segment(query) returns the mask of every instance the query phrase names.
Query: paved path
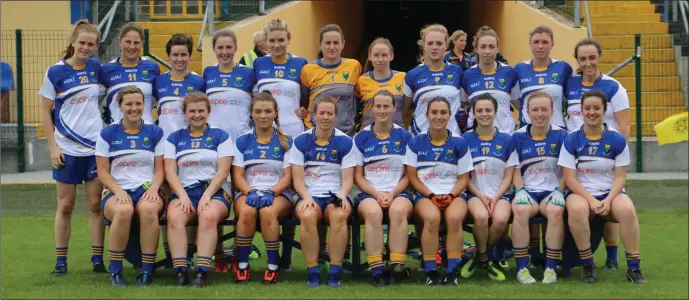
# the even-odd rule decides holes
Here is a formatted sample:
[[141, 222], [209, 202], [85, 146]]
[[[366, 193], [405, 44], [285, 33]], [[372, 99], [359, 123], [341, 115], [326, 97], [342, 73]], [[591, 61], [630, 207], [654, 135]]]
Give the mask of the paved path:
[[[52, 178], [52, 171], [37, 171], [33, 172], [2, 174], [0, 176], [0, 183], [5, 184], [39, 184], [52, 183], [56, 182]], [[626, 176], [628, 180], [689, 180], [689, 173], [685, 172], [658, 172], [656, 173], [630, 173]]]

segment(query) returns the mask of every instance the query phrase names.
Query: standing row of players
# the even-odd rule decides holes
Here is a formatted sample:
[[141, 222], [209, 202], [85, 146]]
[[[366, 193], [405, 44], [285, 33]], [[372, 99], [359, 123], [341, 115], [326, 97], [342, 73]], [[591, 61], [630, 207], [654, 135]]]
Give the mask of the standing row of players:
[[[317, 132], [312, 129], [301, 135], [304, 125], [311, 129], [319, 123], [314, 103], [320, 94], [334, 98], [334, 115], [324, 114], [322, 123], [332, 125], [342, 138], [354, 135], [357, 112], [361, 106], [364, 125], [374, 124], [373, 95], [380, 90], [388, 90], [395, 106], [391, 119], [401, 124], [402, 115], [414, 110], [409, 130], [416, 136], [429, 130], [434, 123], [428, 119], [430, 99], [441, 97], [445, 99], [450, 117], [445, 125], [452, 135], [461, 134], [460, 126], [454, 118], [463, 106], [476, 102], [479, 95], [490, 94], [496, 101], [494, 123], [501, 133], [513, 133], [515, 126], [509, 114], [509, 105], [517, 90], [524, 92], [520, 120], [528, 124], [528, 93], [542, 89], [553, 98], [553, 123], [557, 123], [566, 94], [568, 111], [567, 126], [579, 131], [584, 121], [581, 111], [581, 94], [590, 89], [605, 90], [605, 114], [602, 120], [614, 130], [616, 126], [627, 138], [629, 120], [625, 91], [617, 82], [599, 73], [597, 63], [602, 51], [595, 41], [583, 40], [574, 51], [583, 74], [571, 77], [571, 67], [548, 56], [553, 43], [552, 32], [541, 26], [530, 35], [535, 58], [523, 67], [525, 74], [520, 75], [520, 64], [513, 68], [495, 61], [498, 51], [498, 36], [491, 30], [480, 31], [475, 38], [479, 63], [465, 72], [459, 67], [445, 62], [444, 58], [448, 37], [446, 29], [440, 25], [428, 26], [421, 31], [422, 64], [407, 74], [390, 70], [393, 53], [391, 44], [383, 38], [375, 40], [369, 49], [370, 70], [359, 76], [362, 67], [354, 60], [341, 58], [345, 37], [337, 25], [326, 25], [320, 33], [321, 57], [312, 64], [286, 51], [291, 37], [285, 22], [278, 19], [266, 24], [265, 29], [271, 55], [255, 60], [253, 69], [233, 63], [238, 41], [231, 31], [222, 30], [214, 34], [213, 45], [219, 65], [206, 68], [203, 78], [188, 70], [188, 64], [193, 42], [185, 35], [173, 35], [166, 48], [172, 68], [170, 72], [160, 75], [156, 65], [140, 57], [143, 31], [135, 24], [127, 24], [120, 32], [122, 56], [103, 66], [90, 57], [97, 46], [99, 31], [85, 21], [77, 24], [64, 58], [49, 69], [40, 93], [44, 98], [43, 124], [47, 132], [55, 131], [55, 139], [49, 139], [58, 193], [58, 210], [56, 216], [56, 243], [57, 259], [54, 275], [65, 275], [70, 216], [75, 196], [75, 185], [86, 181], [90, 231], [92, 240], [94, 271], [103, 269], [103, 233], [101, 209], [107, 210], [107, 194], [100, 208], [101, 180], [113, 195], [124, 197], [122, 187], [102, 179], [100, 174], [111, 170], [106, 166], [96, 169], [96, 148], [99, 135], [105, 139], [97, 103], [104, 86], [108, 107], [108, 121], [122, 124], [108, 127], [127, 130], [119, 90], [131, 85], [138, 86], [142, 96], [141, 115], [145, 123], [153, 120], [153, 103], [157, 101], [161, 134], [155, 141], [169, 141], [172, 134], [187, 131], [191, 140], [206, 131], [192, 133], [191, 122], [183, 103], [188, 94], [204, 90], [209, 99], [207, 123], [221, 129], [214, 134], [226, 133], [228, 144], [240, 145], [238, 138], [250, 129], [248, 112], [252, 103], [252, 94], [261, 95], [258, 91], [269, 90], [276, 101], [274, 121], [291, 137], [312, 135], [313, 147], [317, 148]], [[216, 154], [215, 172], [199, 174], [175, 181], [164, 175], [174, 192], [172, 204], [187, 217], [195, 210], [187, 204], [213, 198], [224, 181], [214, 179], [230, 169], [220, 171], [220, 160]], [[317, 161], [304, 171], [293, 178], [295, 190], [304, 199], [325, 195], [327, 199], [345, 199], [347, 195], [339, 190], [329, 190], [333, 195], [307, 192], [296, 182], [320, 178], [320, 172], [334, 173], [323, 160], [336, 159], [342, 152], [305, 151]], [[253, 191], [253, 184], [245, 191], [234, 182], [235, 187], [250, 199], [235, 202], [237, 207], [242, 202], [254, 207], [276, 200], [275, 190]], [[119, 160], [131, 159], [132, 150], [121, 149], [119, 154], [102, 154], [113, 169], [119, 164], [123, 168], [147, 166]], [[342, 262], [331, 240], [331, 284], [338, 285]], [[161, 185], [151, 178], [151, 185], [145, 185], [140, 197], [159, 204], [150, 211], [163, 211], [160, 199], [152, 195]], [[187, 152], [198, 154], [201, 147], [216, 143], [223, 138], [216, 136], [194, 143], [181, 141], [174, 147], [187, 147]], [[139, 282], [151, 282], [146, 262], [153, 262], [155, 250], [142, 245], [144, 267]], [[164, 172], [177, 174], [187, 153], [178, 151]], [[152, 147], [154, 135], [130, 144], [128, 149]], [[311, 251], [305, 250], [312, 285], [319, 283], [312, 271]], [[123, 258], [122, 249], [114, 249], [111, 242], [110, 259]], [[633, 266], [628, 273], [632, 280], [644, 279]], [[128, 143], [111, 137], [110, 146], [126, 147]], [[260, 176], [274, 173], [269, 170], [257, 170], [247, 175]], [[120, 272], [111, 272], [113, 283], [122, 282]], [[199, 267], [206, 267], [205, 257], [199, 250]], [[186, 275], [180, 263], [176, 265], [183, 283]], [[205, 159], [196, 159], [188, 164], [209, 165]], [[474, 123], [475, 105], [469, 112], [469, 124]], [[346, 190], [349, 176], [343, 176], [341, 190]], [[237, 240], [239, 251], [249, 238], [242, 235], [246, 240]], [[203, 120], [203, 114], [196, 109], [195, 121]], [[155, 179], [162, 178], [161, 168], [155, 168]], [[430, 201], [441, 206], [439, 200], [422, 193]], [[308, 234], [309, 226], [302, 225], [302, 237]], [[312, 201], [301, 201], [302, 207], [312, 207]], [[346, 215], [347, 202], [334, 201], [343, 207]], [[288, 143], [283, 145], [282, 156], [290, 148]], [[223, 216], [222, 207], [218, 209], [216, 217]], [[214, 201], [204, 201], [204, 208]], [[332, 223], [340, 218], [326, 218]], [[143, 218], [138, 205], [137, 214]]]

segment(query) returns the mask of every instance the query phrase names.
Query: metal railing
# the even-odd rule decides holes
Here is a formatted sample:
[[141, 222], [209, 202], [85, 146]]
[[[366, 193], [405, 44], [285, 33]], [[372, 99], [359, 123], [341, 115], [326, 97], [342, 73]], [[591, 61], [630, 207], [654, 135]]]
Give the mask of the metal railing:
[[689, 24], [687, 20], [687, 14], [689, 14], [689, 1], [683, 0], [685, 1], [678, 1], [679, 7], [679, 9], [681, 13], [683, 24], [685, 29], [685, 33], [689, 34]]
[[149, 31], [148, 29], [144, 29], [144, 48], [143, 46], [144, 55], [150, 58], [166, 67], [169, 71], [171, 68], [170, 64], [150, 51]]
[[105, 26], [105, 31], [102, 35], [101, 39], [101, 43], [105, 41], [110, 31], [111, 26], [116, 14], [116, 11], [121, 2], [120, 0], [116, 0], [108, 12], [103, 19], [99, 22], [98, 27], [99, 31], [103, 32], [103, 26]]
[[207, 25], [209, 33], [213, 33], [215, 30], [215, 11], [213, 3], [213, 0], [208, 0], [208, 2], [202, 23], [202, 27], [199, 34], [199, 38], [197, 44], [197, 51], [202, 52], [202, 43], [205, 31], [206, 31]]
[[[574, 28], [581, 28], [581, 8], [583, 3], [585, 17], [586, 23], [587, 21], [588, 36], [592, 38], [592, 34], [590, 20], [588, 5], [588, 1], [584, 0], [539, 0], [534, 2], [538, 9], [547, 8], [561, 15], [571, 19], [574, 25]], [[524, 1], [530, 3], [533, 1]]]

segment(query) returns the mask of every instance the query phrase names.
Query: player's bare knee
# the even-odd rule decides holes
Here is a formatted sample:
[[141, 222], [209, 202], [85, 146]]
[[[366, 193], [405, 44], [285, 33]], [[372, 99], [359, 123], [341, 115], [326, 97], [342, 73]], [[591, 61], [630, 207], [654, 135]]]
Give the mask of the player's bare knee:
[[562, 222], [562, 220], [564, 212], [564, 207], [552, 204], [548, 204], [546, 208], [546, 216], [548, 221], [551, 222]]
[[312, 210], [308, 210], [306, 211], [297, 213], [297, 216], [300, 222], [300, 225], [301, 229], [316, 230], [317, 230], [318, 220], [318, 213]]
[[243, 223], [245, 225], [251, 225], [251, 224], [256, 222], [257, 211], [254, 209], [250, 207], [246, 206], [239, 214], [239, 221]]
[[428, 214], [423, 218], [423, 222], [424, 230], [435, 232], [439, 231], [440, 224], [441, 222], [441, 218], [440, 213], [430, 213], [432, 214]]
[[213, 228], [217, 228], [218, 223], [218, 219], [217, 215], [211, 212], [205, 211], [199, 215], [198, 220], [199, 225], [198, 226], [199, 231], [206, 230], [212, 230]]
[[123, 204], [119, 204], [119, 205], [114, 206], [114, 210], [113, 219], [115, 219], [119, 221], [124, 221], [131, 220], [133, 216], [134, 212], [134, 208], [130, 205]]
[[521, 221], [528, 220], [530, 212], [530, 205], [526, 204], [516, 204], [512, 206], [512, 210], [514, 215], [514, 221]]
[[488, 226], [489, 218], [488, 212], [484, 210], [477, 210], [472, 213], [472, 217], [474, 225], [475, 226]]
[[383, 212], [379, 209], [370, 209], [365, 212], [364, 211], [365, 222], [367, 226], [373, 226], [378, 227], [382, 226], [383, 214]]

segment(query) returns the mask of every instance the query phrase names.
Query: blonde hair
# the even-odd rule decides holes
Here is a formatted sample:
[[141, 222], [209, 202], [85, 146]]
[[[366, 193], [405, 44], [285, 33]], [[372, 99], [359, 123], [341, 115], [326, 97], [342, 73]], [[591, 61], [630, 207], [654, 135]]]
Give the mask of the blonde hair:
[[251, 102], [249, 111], [250, 115], [253, 111], [254, 104], [261, 101], [266, 102], [270, 102], [273, 104], [273, 108], [275, 112], [275, 117], [274, 121], [276, 125], [277, 134], [281, 145], [285, 150], [289, 150], [290, 146], [287, 139], [287, 135], [283, 132], [280, 126], [278, 110], [278, 105], [277, 100], [273, 97], [271, 93], [267, 91], [261, 91], [254, 96]]
[[467, 33], [462, 30], [457, 30], [455, 31], [454, 31], [448, 40], [448, 44], [451, 43], [452, 43], [458, 39], [459, 37], [464, 36], [466, 37], [467, 35]]
[[208, 97], [205, 93], [201, 92], [192, 92], [187, 95], [183, 101], [182, 105], [183, 111], [183, 113], [187, 113], [186, 112], [187, 107], [191, 104], [198, 103], [203, 102], [201, 103], [205, 103], [209, 113], [210, 113], [211, 109], [210, 102]]
[[79, 34], [83, 32], [95, 33], [97, 36], [96, 42], [96, 46], [98, 46], [100, 39], [100, 32], [96, 26], [89, 23], [87, 19], [82, 19], [76, 23], [68, 44], [66, 48], [63, 52], [63, 59], [65, 60], [71, 58], [74, 54], [75, 50], [72, 45], [76, 40]]
[[417, 42], [417, 44], [420, 48], [420, 55], [418, 59], [420, 63], [425, 63], [425, 55], [423, 51], [423, 46], [425, 42], [425, 39], [428, 33], [435, 31], [435, 32], [439, 32], [445, 35], [445, 42], [449, 37], [448, 32], [445, 26], [436, 23], [434, 24], [428, 25], [421, 29], [420, 34], [420, 38]]
[[[393, 47], [390, 41], [386, 38], [378, 37], [370, 44], [368, 50], [368, 52], [369, 56], [374, 46], [378, 44], [382, 44], [388, 47], [389, 48], [391, 55], [394, 51]], [[364, 66], [363, 73], [365, 73], [371, 70], [372, 68], [372, 64], [368, 57]]]
[[532, 93], [527, 97], [527, 110], [528, 110], [532, 99], [539, 98], [545, 98], [550, 100], [552, 110], [553, 106], [554, 105], [552, 96], [545, 92], [541, 91], [536, 91]]
[[288, 40], [291, 40], [291, 33], [288, 27], [288, 26], [287, 22], [282, 20], [279, 18], [275, 19], [273, 19], [268, 22], [263, 28], [263, 33], [267, 40], [267, 37], [270, 32], [277, 31], [285, 31]]

